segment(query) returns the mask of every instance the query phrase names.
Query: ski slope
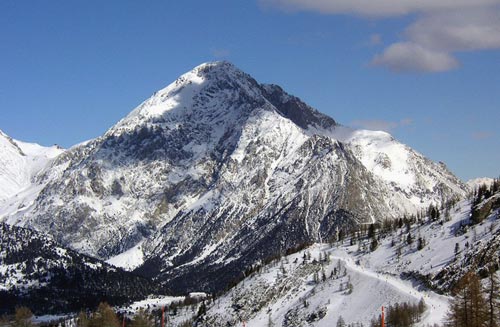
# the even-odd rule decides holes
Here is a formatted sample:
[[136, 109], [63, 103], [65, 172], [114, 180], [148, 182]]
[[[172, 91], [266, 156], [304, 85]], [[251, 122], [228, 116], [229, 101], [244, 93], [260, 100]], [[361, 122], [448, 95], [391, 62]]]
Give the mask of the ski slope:
[[[209, 306], [204, 326], [241, 326], [243, 321], [250, 327], [269, 326], [270, 322], [277, 326], [335, 326], [340, 315], [347, 324], [360, 323], [366, 326], [381, 313], [381, 308], [404, 302], [416, 304], [423, 299], [426, 308], [421, 320], [414, 326], [430, 326], [443, 324], [447, 314], [450, 297], [433, 292], [416, 280], [403, 278], [407, 274], [415, 273], [432, 279], [445, 267], [456, 264], [478, 245], [495, 241], [499, 231], [498, 212], [493, 212], [482, 224], [474, 226], [457, 233], [461, 225], [469, 221], [471, 202], [463, 199], [449, 210], [449, 220], [414, 223], [409, 230], [404, 226], [380, 238], [378, 247], [373, 251], [368, 250], [370, 241], [365, 238], [352, 245], [349, 239], [333, 244], [315, 244], [301, 251], [274, 261], [252, 274]], [[426, 244], [421, 250], [417, 249], [416, 240], [419, 236], [425, 239]], [[409, 245], [406, 241], [408, 233], [412, 234], [415, 241]], [[460, 251], [455, 255], [457, 243]], [[347, 286], [350, 282], [351, 292]], [[323, 271], [326, 278], [322, 279]]]

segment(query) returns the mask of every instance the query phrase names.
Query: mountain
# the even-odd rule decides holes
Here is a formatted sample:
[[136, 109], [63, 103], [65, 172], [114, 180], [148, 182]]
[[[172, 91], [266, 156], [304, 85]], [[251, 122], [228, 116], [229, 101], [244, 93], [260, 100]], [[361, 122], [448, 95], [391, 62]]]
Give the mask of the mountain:
[[[131, 315], [141, 308], [158, 314], [162, 305], [167, 307], [167, 326], [187, 325], [208, 327], [213, 326], [247, 326], [251, 327], [278, 326], [292, 327], [301, 326], [336, 326], [341, 317], [346, 326], [379, 326], [381, 307], [385, 308], [387, 325], [438, 326], [444, 325], [450, 308], [451, 295], [457, 294], [455, 286], [462, 284], [458, 281], [467, 274], [474, 272], [482, 281], [484, 297], [489, 295], [489, 269], [494, 268], [499, 279], [500, 255], [500, 183], [497, 179], [494, 184], [482, 194], [458, 202], [452, 201], [437, 209], [440, 213], [439, 217], [431, 213], [420, 218], [399, 219], [358, 232], [328, 243], [317, 243], [290, 250], [286, 255], [269, 258], [254, 265], [245, 272], [245, 277], [230, 289], [213, 297], [204, 297], [202, 302], [188, 301], [182, 297], [151, 297], [117, 309]], [[488, 206], [489, 211], [479, 223], [473, 219], [473, 211]], [[175, 301], [181, 301], [189, 306], [181, 306]], [[401, 323], [410, 317], [411, 323]]]
[[101, 301], [105, 300], [114, 304], [126, 303], [134, 299], [141, 299], [158, 290], [157, 285], [153, 289], [153, 284], [148, 280], [90, 257], [81, 254], [61, 246], [54, 241], [50, 236], [38, 233], [34, 231], [1, 223], [0, 228], [0, 312], [4, 313], [11, 312], [19, 305], [26, 305], [36, 312], [46, 314], [50, 312], [69, 312], [78, 310], [82, 308], [93, 308]]
[[11, 138], [0, 130], [0, 206], [10, 198], [23, 190], [28, 188], [32, 185], [34, 177], [43, 169], [47, 166], [48, 162], [55, 157], [65, 151], [58, 146], [48, 147], [44, 147], [37, 144], [18, 141]]
[[277, 86], [261, 84], [228, 62], [214, 62], [198, 66], [152, 96], [100, 137], [72, 148], [58, 156], [36, 179], [36, 198], [23, 200], [15, 210], [3, 210], [3, 221], [46, 231], [62, 244], [78, 251], [119, 264], [164, 282], [174, 292], [220, 290], [254, 263], [305, 243], [327, 240], [339, 231], [370, 223], [417, 213], [429, 206], [465, 196], [467, 189], [442, 163], [435, 163], [383, 132], [355, 130], [342, 126]]

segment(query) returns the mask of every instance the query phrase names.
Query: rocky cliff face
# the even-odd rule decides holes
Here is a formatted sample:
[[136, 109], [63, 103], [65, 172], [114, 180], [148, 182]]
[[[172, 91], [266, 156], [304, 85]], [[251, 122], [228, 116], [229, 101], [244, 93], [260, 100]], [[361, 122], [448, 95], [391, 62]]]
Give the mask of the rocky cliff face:
[[68, 150], [37, 178], [37, 184], [41, 189], [32, 203], [26, 203], [19, 211], [6, 213], [4, 220], [48, 231], [60, 242], [84, 253], [106, 259], [127, 251], [142, 258], [134, 266], [141, 265], [138, 271], [165, 281], [174, 291], [220, 289], [249, 265], [270, 255], [305, 242], [326, 240], [338, 229], [412, 213], [450, 198], [464, 195], [466, 187], [442, 165], [434, 163], [382, 132], [352, 130], [342, 126], [276, 86], [260, 84], [228, 62], [201, 64], [143, 103], [101, 137]]

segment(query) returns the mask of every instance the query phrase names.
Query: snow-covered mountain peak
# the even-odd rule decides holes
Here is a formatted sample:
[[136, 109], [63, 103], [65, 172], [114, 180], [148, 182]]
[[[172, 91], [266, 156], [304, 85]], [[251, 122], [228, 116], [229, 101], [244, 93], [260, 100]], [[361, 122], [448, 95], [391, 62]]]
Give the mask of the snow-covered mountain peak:
[[12, 153], [12, 151], [22, 156], [26, 156], [23, 152], [12, 138], [6, 134], [1, 130], [0, 131], [0, 150], [1, 148], [3, 153], [7, 152], [7, 151]]
[[21, 191], [31, 186], [34, 178], [43, 168], [45, 168], [48, 162], [65, 151], [57, 146], [46, 147], [33, 143], [28, 143], [15, 140], [0, 130], [0, 202], [12, 197]]
[[[216, 62], [200, 65], [157, 92], [100, 137], [72, 148], [54, 162], [39, 179], [35, 196], [12, 205], [5, 221], [48, 231], [61, 243], [88, 254], [107, 259], [130, 251], [138, 259], [131, 263], [144, 273], [165, 280], [180, 292], [202, 284], [214, 290], [233, 279], [236, 272], [271, 254], [282, 252], [301, 243], [327, 240], [339, 229], [347, 230], [357, 225], [401, 217], [465, 194], [464, 186], [449, 172], [383, 132], [359, 131], [342, 126], [276, 85], [260, 84], [230, 63]], [[113, 262], [123, 262], [123, 254]]]
[[160, 123], [170, 128], [177, 128], [176, 122], [182, 123], [193, 118], [199, 123], [206, 123], [215, 117], [227, 116], [233, 110], [242, 109], [236, 103], [250, 100], [254, 102], [264, 102], [257, 82], [249, 75], [243, 72], [227, 61], [219, 61], [202, 64], [182, 75], [166, 87], [156, 92], [110, 130], [114, 134], [133, 130], [140, 126], [150, 126]]

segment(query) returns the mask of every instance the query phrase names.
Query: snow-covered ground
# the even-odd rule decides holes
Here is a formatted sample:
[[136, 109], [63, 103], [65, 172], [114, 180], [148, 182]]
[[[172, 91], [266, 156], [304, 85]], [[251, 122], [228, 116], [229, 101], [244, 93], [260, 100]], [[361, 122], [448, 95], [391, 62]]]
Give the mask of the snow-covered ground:
[[180, 302], [184, 301], [185, 297], [183, 296], [174, 297], [170, 296], [156, 296], [154, 297], [150, 297], [146, 299], [139, 301], [134, 302], [127, 306], [118, 308], [118, 311], [132, 312], [136, 312], [140, 309], [151, 310], [161, 309], [163, 307], [169, 307], [173, 303]]
[[117, 267], [120, 267], [126, 270], [132, 270], [136, 268], [142, 264], [144, 260], [143, 256], [142, 246], [143, 242], [139, 242], [137, 245], [118, 255], [111, 258], [107, 260], [107, 264], [108, 263]]
[[[223, 325], [240, 326], [244, 320], [248, 327], [269, 326], [270, 322], [277, 326], [334, 326], [341, 315], [347, 324], [359, 322], [368, 325], [371, 319], [379, 315], [383, 306], [387, 307], [401, 302], [417, 303], [423, 299], [427, 308], [417, 326], [442, 325], [447, 314], [449, 297], [438, 294], [426, 288], [418, 281], [411, 279], [403, 279], [401, 274], [414, 272], [424, 275], [435, 276], [442, 268], [459, 259], [468, 241], [471, 245], [476, 238], [486, 242], [498, 231], [498, 213], [494, 213], [482, 224], [469, 229], [464, 233], [456, 233], [461, 224], [468, 220], [470, 211], [470, 201], [462, 200], [449, 211], [450, 220], [446, 222], [415, 223], [408, 232], [405, 226], [382, 238], [376, 251], [368, 251], [369, 240], [364, 240], [351, 246], [348, 239], [339, 244], [316, 244], [306, 249], [275, 261], [253, 274], [210, 305], [205, 321], [207, 326], [219, 326]], [[417, 240], [420, 236], [426, 243], [422, 250], [417, 250]], [[406, 240], [409, 231], [415, 241], [410, 246]], [[455, 254], [456, 243], [460, 251]]]
[[[380, 314], [382, 306], [386, 307], [403, 302], [416, 304], [423, 300], [425, 304], [425, 311], [416, 326], [426, 326], [443, 325], [448, 310], [449, 296], [438, 294], [414, 279], [402, 278], [405, 273], [415, 272], [421, 275], [435, 276], [442, 268], [459, 260], [467, 248], [465, 243], [474, 244], [474, 240], [480, 240], [486, 243], [499, 231], [498, 212], [494, 212], [481, 224], [458, 233], [460, 226], [468, 221], [470, 212], [470, 200], [463, 200], [450, 209], [448, 214], [441, 212], [442, 218], [449, 217], [449, 221], [417, 222], [408, 229], [404, 226], [380, 237], [379, 246], [373, 251], [368, 250], [370, 241], [365, 238], [352, 244], [349, 237], [340, 242], [330, 244], [318, 243], [296, 253], [283, 257], [263, 266], [226, 293], [213, 301], [207, 299], [207, 314], [198, 320], [200, 326], [244, 326], [252, 327], [277, 326], [335, 326], [340, 316], [348, 323], [361, 323], [366, 326]], [[166, 307], [168, 322], [174, 327], [196, 317], [200, 304], [173, 309], [172, 304], [184, 302], [185, 297], [156, 296], [115, 309], [131, 318], [140, 308], [153, 312]], [[417, 249], [417, 238], [423, 238], [426, 244], [421, 250]], [[190, 297], [207, 297], [204, 293], [192, 293]], [[408, 233], [412, 235], [414, 242], [407, 244]], [[456, 243], [460, 251], [455, 254]]]
[[[272, 267], [266, 267], [262, 272], [247, 279], [220, 299], [216, 300], [208, 312], [207, 325], [212, 326], [219, 326], [229, 322], [230, 325], [238, 325], [239, 320], [246, 321], [246, 326], [253, 327], [268, 326], [270, 321], [278, 326], [299, 326], [303, 325], [322, 326], [334, 326], [341, 315], [347, 323], [359, 322], [366, 325], [381, 312], [381, 307], [406, 302], [417, 304], [422, 298], [426, 304], [426, 311], [420, 325], [442, 323], [448, 308], [448, 297], [436, 294], [430, 291], [419, 290], [412, 282], [403, 280], [396, 276], [371, 270], [357, 263], [356, 250], [351, 247], [336, 248], [326, 244], [316, 244], [308, 249], [284, 258]], [[330, 257], [327, 263], [312, 263], [325, 255]], [[303, 263], [305, 252], [312, 257], [307, 263]], [[348, 291], [348, 283], [352, 284], [352, 293]], [[319, 282], [315, 282], [314, 274], [318, 274]], [[256, 315], [251, 311], [258, 309]], [[326, 278], [323, 282], [323, 270]], [[238, 312], [233, 308], [239, 308]]]

